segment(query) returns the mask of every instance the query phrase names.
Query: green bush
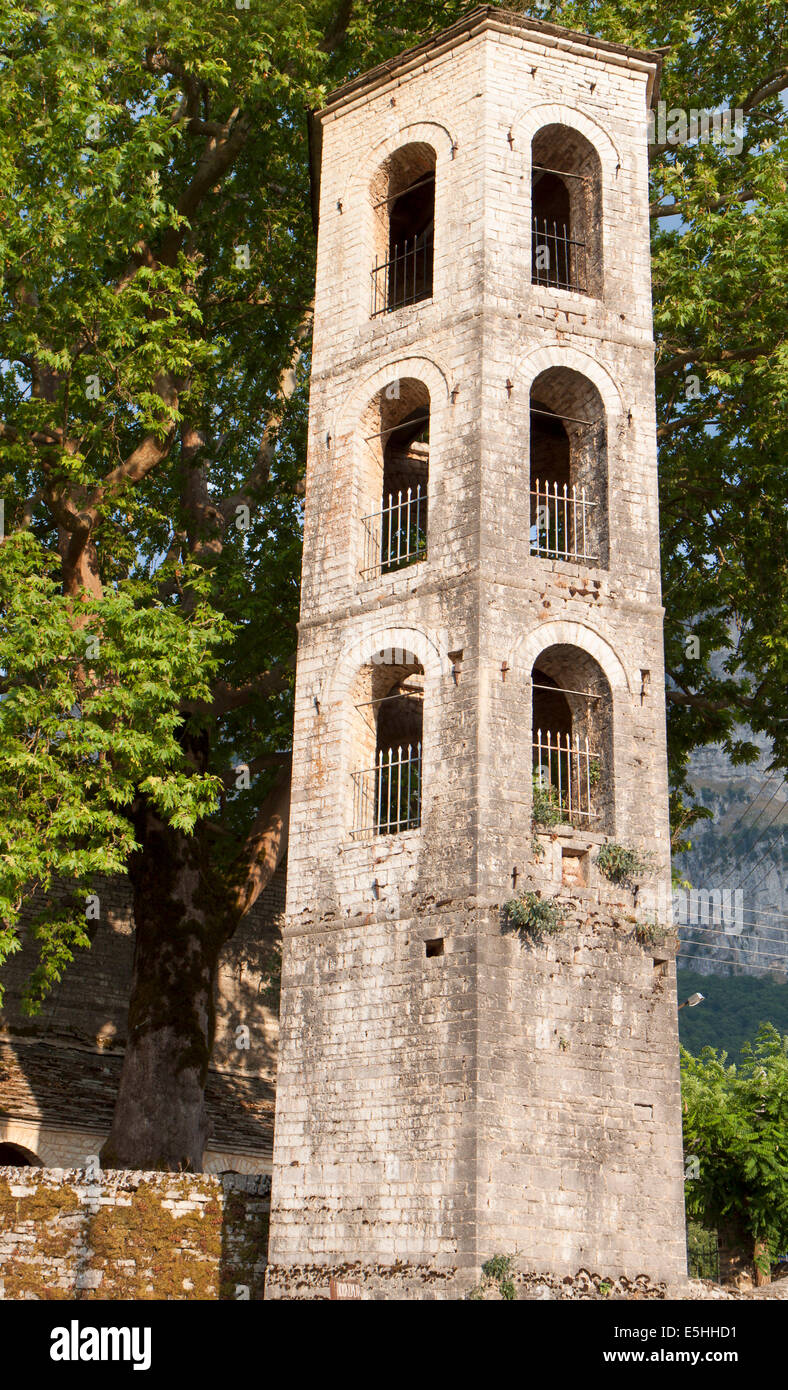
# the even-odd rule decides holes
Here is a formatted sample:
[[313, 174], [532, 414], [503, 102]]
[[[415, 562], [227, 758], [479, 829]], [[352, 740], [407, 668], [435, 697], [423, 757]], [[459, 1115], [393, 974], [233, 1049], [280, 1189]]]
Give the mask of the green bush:
[[763, 1024], [753, 1040], [741, 1049], [741, 1059], [731, 1064], [726, 1054], [706, 1047], [698, 1058], [681, 1049], [684, 1153], [697, 1159], [697, 1173], [685, 1186], [688, 1219], [720, 1234], [720, 1247], [746, 1261], [765, 1275], [788, 1247], [788, 1153], [785, 1146], [788, 1129], [788, 1036], [783, 1036], [770, 1024]]
[[545, 936], [554, 935], [562, 929], [562, 924], [558, 907], [553, 899], [544, 899], [534, 892], [528, 892], [521, 896], [510, 899], [503, 905], [507, 924], [513, 929], [538, 942]]
[[488, 1279], [496, 1283], [504, 1300], [514, 1300], [516, 1296], [515, 1286], [510, 1276], [512, 1261], [512, 1257], [501, 1255], [495, 1255], [482, 1266], [482, 1273]]
[[596, 863], [601, 873], [610, 881], [616, 885], [633, 888], [639, 878], [653, 869], [653, 856], [639, 854], [635, 849], [612, 842], [602, 844], [597, 854]]
[[559, 801], [557, 793], [554, 788], [543, 786], [536, 773], [532, 779], [532, 817], [535, 824], [548, 827], [563, 823], [565, 819], [565, 812]]
[[637, 923], [634, 932], [637, 941], [644, 945], [655, 946], [663, 945], [669, 934], [668, 930], [660, 924], [656, 918], [647, 918]]

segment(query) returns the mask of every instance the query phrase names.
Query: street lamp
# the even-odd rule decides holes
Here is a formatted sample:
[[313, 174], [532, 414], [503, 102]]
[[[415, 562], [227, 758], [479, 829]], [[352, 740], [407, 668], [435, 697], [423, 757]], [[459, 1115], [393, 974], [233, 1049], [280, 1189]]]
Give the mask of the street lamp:
[[680, 1009], [686, 1006], [694, 1007], [704, 1001], [705, 996], [699, 993], [694, 993], [681, 1003], [678, 1007]]

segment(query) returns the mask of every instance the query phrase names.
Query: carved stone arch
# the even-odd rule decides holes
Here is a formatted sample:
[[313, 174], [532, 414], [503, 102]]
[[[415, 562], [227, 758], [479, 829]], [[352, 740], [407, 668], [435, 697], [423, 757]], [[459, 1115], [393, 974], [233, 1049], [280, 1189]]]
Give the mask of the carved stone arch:
[[589, 625], [573, 620], [554, 620], [542, 624], [519, 638], [514, 644], [508, 657], [509, 667], [529, 676], [536, 660], [546, 648], [554, 646], [568, 646], [578, 648], [597, 662], [607, 681], [613, 696], [627, 696], [631, 694], [631, 686], [625, 667], [610, 643]]
[[623, 161], [620, 149], [610, 134], [595, 117], [579, 106], [553, 102], [536, 104], [527, 108], [517, 116], [511, 127], [515, 148], [525, 152], [530, 164], [530, 154], [533, 138], [544, 126], [553, 124], [566, 126], [584, 136], [595, 149], [601, 161], [604, 181], [613, 180]]
[[363, 198], [376, 172], [387, 159], [407, 144], [426, 144], [434, 150], [437, 165], [450, 158], [456, 142], [446, 126], [437, 122], [427, 121], [408, 124], [381, 141], [369, 151], [361, 163], [355, 166], [348, 178], [342, 198], [343, 206], [349, 209], [355, 207], [359, 197]]
[[335, 707], [347, 699], [360, 669], [381, 651], [399, 651], [412, 655], [422, 668], [427, 682], [436, 681], [442, 674], [451, 672], [451, 664], [446, 646], [417, 627], [390, 627], [381, 621], [380, 625], [345, 645], [335, 661], [333, 669], [326, 679], [323, 688], [323, 702], [328, 706]]
[[587, 378], [598, 390], [605, 408], [608, 436], [612, 437], [613, 431], [619, 423], [624, 410], [623, 394], [615, 379], [597, 359], [575, 347], [557, 343], [552, 345], [526, 350], [516, 358], [514, 373], [515, 388], [529, 392], [533, 383], [541, 373], [552, 368], [568, 368]]
[[448, 369], [435, 359], [420, 356], [404, 357], [393, 357], [365, 379], [346, 400], [336, 418], [333, 434], [336, 441], [354, 432], [366, 407], [376, 394], [398, 378], [414, 378], [422, 382], [430, 393], [431, 415], [435, 417], [437, 409], [448, 402], [451, 388]]
[[[442, 177], [456, 144], [448, 127], [436, 121], [414, 121], [393, 131], [369, 151], [361, 144], [358, 163], [350, 170], [340, 202], [347, 222], [346, 241], [355, 270], [368, 265], [367, 274], [354, 274], [359, 318], [376, 318], [421, 301], [428, 302], [443, 289], [447, 253], [445, 233], [440, 231], [449, 217], [448, 178]], [[444, 251], [438, 256], [436, 235]]]
[[19, 1167], [27, 1166], [34, 1167], [43, 1167], [43, 1161], [33, 1150], [13, 1140], [0, 1139], [0, 1166]]
[[[370, 518], [381, 517], [386, 495], [416, 499], [412, 512], [407, 501], [407, 550], [414, 560], [425, 557], [429, 503], [435, 481], [431, 462], [445, 455], [450, 387], [447, 369], [430, 358], [413, 355], [393, 357], [364, 379], [340, 405], [331, 432], [336, 453], [350, 473], [351, 485], [348, 495], [352, 500], [352, 552], [360, 583], [376, 582], [388, 563], [389, 543], [385, 536], [401, 534], [394, 529], [388, 532]], [[411, 434], [406, 433], [410, 421], [414, 427]], [[399, 554], [397, 540], [393, 549]], [[406, 434], [393, 433], [401, 428]]]
[[621, 165], [620, 152], [607, 131], [582, 109], [558, 102], [539, 104], [527, 110], [513, 128], [513, 139], [531, 176], [532, 283], [602, 299], [605, 292], [605, 275], [613, 254], [611, 219], [607, 212], [607, 190], [613, 191]]
[[[595, 359], [573, 347], [562, 344], [527, 351], [515, 365], [514, 379], [518, 389], [518, 406], [524, 410], [527, 401], [529, 409], [530, 489], [534, 552], [608, 570], [610, 561], [610, 458], [616, 454], [616, 438], [622, 429], [622, 402], [614, 381]], [[561, 502], [562, 488], [568, 501]]]

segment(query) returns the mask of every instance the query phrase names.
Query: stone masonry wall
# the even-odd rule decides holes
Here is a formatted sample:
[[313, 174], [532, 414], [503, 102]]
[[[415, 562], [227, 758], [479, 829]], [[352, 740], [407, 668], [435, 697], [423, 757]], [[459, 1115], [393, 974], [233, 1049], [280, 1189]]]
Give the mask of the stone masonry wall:
[[[590, 1266], [608, 1275], [675, 1280], [684, 1277], [682, 1145], [673, 1120], [679, 1105], [673, 945], [641, 942], [631, 893], [605, 904], [593, 889], [578, 897], [558, 891], [564, 929], [552, 940], [535, 944], [506, 929], [500, 904], [483, 909], [469, 900], [391, 920], [382, 909], [343, 928], [333, 926], [289, 938], [283, 993], [274, 1198], [276, 1215], [266, 1296], [299, 1296], [326, 1285], [329, 1275], [359, 1279], [372, 1297], [457, 1297], [469, 1287], [478, 1264], [502, 1251], [562, 1276]], [[441, 955], [426, 955], [426, 942], [441, 941]]]
[[222, 1179], [204, 1174], [16, 1168], [0, 1168], [0, 1297], [7, 1299], [89, 1299], [112, 1300], [261, 1299], [266, 1261], [270, 1202], [269, 1178], [228, 1174]]
[[[614, 1274], [672, 1280], [684, 1276], [681, 1136], [673, 965], [636, 939], [646, 896], [622, 898], [593, 868], [606, 837], [652, 856], [651, 900], [668, 900], [669, 854], [649, 238], [646, 113], [657, 61], [485, 5], [426, 46], [332, 94], [323, 113], [320, 215], [276, 1124], [269, 1297], [314, 1296], [331, 1270], [356, 1269], [376, 1297], [396, 1287], [422, 1298], [428, 1269], [433, 1296], [457, 1296], [494, 1252], [517, 1253], [527, 1268], [571, 1272], [584, 1264]], [[354, 838], [350, 819], [358, 672], [386, 650], [405, 651], [424, 671], [421, 826], [404, 834]], [[367, 406], [402, 381], [423, 383], [430, 400], [428, 536], [425, 560], [372, 581], [359, 575], [361, 517], [369, 507]], [[607, 511], [606, 545], [598, 563], [532, 554], [529, 485], [531, 392], [552, 372], [551, 409], [594, 415], [606, 466], [595, 495]], [[605, 689], [605, 820], [568, 825], [535, 843], [532, 815], [532, 671], [550, 648], [569, 695]], [[599, 163], [592, 240], [602, 248], [591, 294], [531, 283], [531, 198], [533, 141], [544, 128], [565, 127], [594, 147]], [[435, 248], [432, 298], [375, 316], [369, 313], [379, 169], [408, 144], [435, 153]], [[556, 941], [529, 948], [502, 930], [502, 904], [524, 888], [558, 899], [566, 929]]]

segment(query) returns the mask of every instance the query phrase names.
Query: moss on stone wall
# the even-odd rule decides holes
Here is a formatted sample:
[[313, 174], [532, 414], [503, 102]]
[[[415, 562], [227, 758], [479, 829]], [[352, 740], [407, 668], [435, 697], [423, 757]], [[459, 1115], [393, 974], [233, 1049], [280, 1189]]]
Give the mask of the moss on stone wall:
[[[259, 1191], [235, 1190], [203, 1175], [123, 1175], [103, 1173], [97, 1181], [75, 1173], [66, 1175], [44, 1170], [15, 1175], [0, 1178], [0, 1257], [6, 1299], [206, 1300], [262, 1297], [268, 1235], [268, 1201]], [[24, 1195], [14, 1195], [12, 1187], [30, 1187]]]
[[[45, 1222], [52, 1218], [57, 1218], [82, 1210], [78, 1194], [70, 1187], [53, 1187], [46, 1185], [35, 1186], [31, 1192], [17, 1196], [12, 1193], [12, 1184], [6, 1179], [0, 1177], [0, 1231], [24, 1221]], [[26, 1179], [15, 1186], [30, 1185], [30, 1180]]]
[[55, 1269], [67, 1266], [74, 1246], [79, 1242], [82, 1225], [81, 1205], [77, 1194], [70, 1189], [58, 1190], [43, 1186], [23, 1195], [14, 1195], [11, 1182], [0, 1178], [0, 1233], [14, 1233], [13, 1254], [1, 1262], [5, 1299], [30, 1297], [55, 1298], [62, 1296], [60, 1289], [41, 1279], [40, 1268]]
[[91, 1254], [86, 1269], [103, 1274], [100, 1286], [80, 1292], [84, 1298], [142, 1300], [213, 1299], [217, 1297], [218, 1268], [221, 1252], [222, 1209], [215, 1199], [205, 1202], [202, 1212], [174, 1213], [163, 1204], [174, 1199], [189, 1200], [186, 1192], [175, 1194], [170, 1187], [159, 1191], [147, 1183], [141, 1183], [128, 1205], [103, 1206], [88, 1222], [87, 1241]]

